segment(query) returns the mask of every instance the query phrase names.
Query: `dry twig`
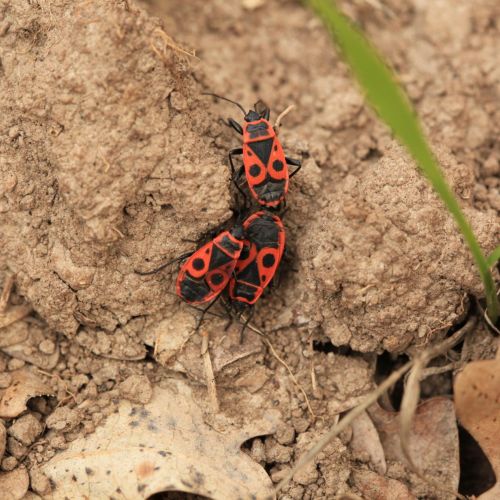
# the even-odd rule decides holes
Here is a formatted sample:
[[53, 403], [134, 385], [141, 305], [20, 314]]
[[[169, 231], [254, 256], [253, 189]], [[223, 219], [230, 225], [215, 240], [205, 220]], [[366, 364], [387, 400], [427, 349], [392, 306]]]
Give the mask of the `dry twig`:
[[169, 48], [181, 55], [193, 58], [198, 59], [196, 55], [194, 50], [189, 51], [181, 47], [168, 35], [160, 28], [156, 28], [153, 32], [153, 35], [158, 35], [162, 39], [163, 43], [163, 47], [161, 47], [161, 50], [155, 45], [153, 36], [150, 41], [150, 46], [153, 51], [165, 62], [167, 55], [166, 49]]
[[285, 110], [280, 113], [276, 120], [273, 128], [274, 128], [276, 135], [280, 134], [279, 133], [279, 129], [281, 125], [281, 120], [294, 108], [294, 104], [288, 106]]
[[208, 395], [213, 414], [219, 413], [219, 405], [215, 380], [215, 377], [211, 360], [209, 350], [209, 336], [208, 331], [204, 330], [201, 334], [202, 339], [201, 354], [203, 358], [205, 371], [206, 380]]

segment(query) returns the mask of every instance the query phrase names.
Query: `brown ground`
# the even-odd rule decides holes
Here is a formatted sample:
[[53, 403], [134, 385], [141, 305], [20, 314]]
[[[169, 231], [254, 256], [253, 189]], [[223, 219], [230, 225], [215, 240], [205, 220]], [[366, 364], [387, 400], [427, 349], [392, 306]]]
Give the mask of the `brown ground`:
[[[234, 202], [226, 162], [227, 149], [238, 146], [238, 137], [219, 122], [219, 116], [241, 118], [236, 107], [199, 95], [204, 91], [218, 92], [249, 106], [262, 97], [276, 115], [291, 103], [296, 107], [284, 120], [280, 136], [288, 156], [303, 158], [303, 170], [292, 180], [285, 219], [291, 259], [277, 287], [256, 307], [255, 321], [301, 383], [318, 418], [313, 423], [302, 394], [259, 337], [250, 332], [239, 346], [237, 323], [224, 333], [225, 320], [212, 317], [207, 323], [222, 413], [237, 417], [244, 394], [258, 395], [245, 416], [258, 418], [267, 407], [281, 410], [278, 434], [249, 444], [250, 455], [265, 467], [274, 483], [338, 415], [374, 386], [377, 353], [402, 353], [412, 344], [425, 345], [467, 316], [471, 295], [481, 296], [481, 284], [470, 256], [453, 223], [415, 167], [369, 110], [318, 20], [298, 2], [281, 0], [266, 2], [207, 0], [134, 2], [120, 0], [0, 2], [0, 270], [4, 279], [16, 272], [16, 288], [10, 304], [31, 303], [32, 315], [3, 328], [0, 338], [0, 391], [10, 383], [10, 372], [31, 365], [56, 394], [56, 400], [36, 399], [30, 413], [43, 425], [23, 445], [11, 432], [1, 469], [12, 470], [21, 462], [33, 471], [74, 440], [92, 433], [129, 393], [119, 384], [132, 374], [145, 374], [154, 387], [167, 379], [185, 377], [201, 402], [205, 393], [199, 336], [191, 337], [197, 314], [174, 296], [175, 266], [149, 278], [136, 275], [133, 269], [149, 269], [190, 249], [207, 232], [230, 222]], [[447, 176], [486, 253], [498, 243], [500, 199], [500, 111], [498, 107], [499, 8], [497, 1], [357, 1], [344, 5], [393, 64], [419, 112]], [[333, 442], [317, 463], [292, 484], [282, 498], [331, 498], [344, 492], [362, 493], [370, 460], [353, 452], [348, 433]], [[431, 490], [395, 460], [386, 474], [422, 498]], [[490, 334], [479, 332], [484, 341], [470, 356], [477, 358], [492, 352]], [[185, 48], [196, 48], [197, 60], [166, 44], [162, 32]], [[444, 378], [424, 395], [449, 394], [450, 378]], [[31, 487], [41, 495], [47, 485], [32, 472]], [[50, 415], [55, 405], [72, 414]]]

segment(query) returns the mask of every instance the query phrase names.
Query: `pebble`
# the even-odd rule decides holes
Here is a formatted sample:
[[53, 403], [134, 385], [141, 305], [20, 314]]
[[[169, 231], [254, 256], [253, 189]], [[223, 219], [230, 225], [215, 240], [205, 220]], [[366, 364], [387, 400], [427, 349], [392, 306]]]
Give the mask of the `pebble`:
[[10, 359], [8, 363], [8, 370], [11, 371], [17, 370], [25, 366], [25, 361], [18, 359], [12, 358], [14, 359]]
[[42, 426], [38, 420], [31, 414], [27, 414], [17, 419], [8, 429], [8, 434], [24, 445], [28, 446], [31, 445], [42, 432], [43, 430]]
[[29, 471], [31, 489], [36, 493], [42, 495], [46, 495], [50, 493], [51, 489], [49, 480], [39, 469], [34, 468]]
[[50, 441], [50, 446], [53, 448], [61, 450], [66, 449], [68, 446], [65, 439], [63, 435], [55, 435]]
[[9, 453], [13, 456], [17, 458], [21, 458], [24, 457], [28, 450], [28, 448], [14, 438], [13, 437], [9, 437], [7, 441], [7, 449]]
[[2, 460], [1, 465], [2, 470], [7, 471], [11, 471], [15, 469], [17, 465], [18, 461], [15, 457], [11, 456], [6, 458]]
[[266, 451], [266, 461], [269, 463], [275, 462], [280, 463], [288, 463], [291, 459], [293, 452], [293, 448], [284, 446], [279, 444], [272, 438], [267, 438], [265, 447]]
[[261, 463], [265, 463], [265, 450], [264, 443], [259, 439], [254, 439], [251, 446], [250, 455], [254, 461]]
[[44, 339], [39, 345], [39, 349], [42, 353], [47, 354], [49, 355], [54, 353], [55, 351], [55, 346], [54, 342], [49, 339]]
[[293, 425], [294, 427], [296, 432], [300, 434], [304, 432], [308, 429], [309, 425], [309, 421], [307, 419], [303, 418], [293, 418]]
[[47, 419], [46, 422], [48, 428], [51, 429], [68, 431], [74, 429], [80, 422], [80, 414], [77, 410], [66, 407], [57, 408]]
[[291, 425], [281, 424], [278, 428], [275, 434], [276, 440], [282, 445], [286, 445], [290, 444], [294, 441], [295, 435], [295, 429]]

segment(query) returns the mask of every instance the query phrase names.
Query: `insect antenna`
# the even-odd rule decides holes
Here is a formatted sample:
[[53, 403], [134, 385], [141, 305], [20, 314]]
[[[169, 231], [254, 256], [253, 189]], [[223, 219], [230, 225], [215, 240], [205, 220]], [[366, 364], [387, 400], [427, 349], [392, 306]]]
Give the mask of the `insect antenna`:
[[172, 264], [176, 262], [178, 262], [185, 259], [194, 253], [192, 252], [193, 251], [182, 254], [182, 255], [171, 260], [163, 264], [155, 269], [148, 271], [143, 271], [135, 269], [134, 270], [135, 273], [141, 275], [151, 275], [156, 273], [162, 270]]
[[232, 103], [239, 107], [245, 116], [246, 114], [246, 112], [242, 106], [242, 105], [237, 102], [225, 97], [212, 93], [203, 92], [202, 95], [207, 95], [215, 97]]

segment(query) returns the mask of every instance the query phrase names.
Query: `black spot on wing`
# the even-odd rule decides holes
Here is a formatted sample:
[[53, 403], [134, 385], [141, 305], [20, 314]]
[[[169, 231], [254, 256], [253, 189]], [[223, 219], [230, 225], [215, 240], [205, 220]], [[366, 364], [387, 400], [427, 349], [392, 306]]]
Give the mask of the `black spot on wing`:
[[275, 160], [273, 163], [273, 167], [275, 171], [279, 172], [283, 170], [283, 162], [279, 160]]
[[205, 264], [204, 265], [204, 261], [200, 258], [195, 258], [193, 262], [193, 266], [195, 270], [199, 271], [203, 269]]
[[275, 259], [274, 255], [270, 254], [267, 254], [263, 257], [262, 262], [265, 268], [271, 268], [275, 263]]
[[219, 285], [223, 282], [224, 278], [224, 276], [220, 273], [214, 273], [211, 277], [211, 281], [215, 286]]
[[253, 164], [249, 169], [250, 176], [255, 177], [259, 176], [261, 169], [258, 164]]

